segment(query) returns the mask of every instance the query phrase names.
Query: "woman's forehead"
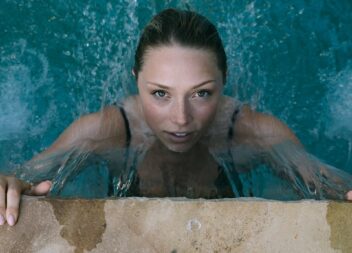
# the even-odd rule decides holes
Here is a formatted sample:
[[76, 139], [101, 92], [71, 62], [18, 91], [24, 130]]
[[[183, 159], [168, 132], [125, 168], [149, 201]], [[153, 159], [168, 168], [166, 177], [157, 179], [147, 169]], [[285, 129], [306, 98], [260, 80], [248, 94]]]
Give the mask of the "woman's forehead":
[[185, 58], [200, 57], [207, 58], [212, 61], [216, 61], [216, 58], [214, 53], [208, 49], [204, 48], [199, 48], [181, 45], [176, 43], [174, 44], [166, 45], [162, 45], [155, 47], [149, 47], [148, 50], [147, 49], [143, 58], [145, 63], [149, 59], [160, 58], [158, 59], [164, 58], [166, 59], [171, 57], [172, 58]]
[[213, 53], [207, 50], [173, 45], [175, 46], [163, 46], [149, 49], [145, 57], [143, 68], [140, 74], [147, 78], [157, 78], [159, 81], [165, 79], [171, 78], [175, 80], [182, 79], [189, 79], [190, 82], [196, 83], [205, 78], [213, 79], [222, 74], [221, 73], [216, 63], [216, 59]]

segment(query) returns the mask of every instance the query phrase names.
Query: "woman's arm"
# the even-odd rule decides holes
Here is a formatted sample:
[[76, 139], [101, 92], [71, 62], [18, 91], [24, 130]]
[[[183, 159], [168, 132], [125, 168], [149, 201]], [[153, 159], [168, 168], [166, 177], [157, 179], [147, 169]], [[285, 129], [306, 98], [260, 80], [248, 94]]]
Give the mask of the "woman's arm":
[[235, 123], [235, 130], [234, 141], [237, 145], [246, 147], [253, 151], [254, 155], [274, 169], [276, 173], [290, 181], [296, 189], [303, 193], [305, 197], [314, 198], [344, 198], [351, 199], [352, 192], [348, 191], [352, 188], [352, 176], [347, 173], [332, 167], [323, 163], [313, 156], [307, 153], [295, 134], [282, 122], [275, 117], [253, 111], [248, 106], [244, 106]]
[[[73, 122], [58, 138], [52, 145], [25, 164], [26, 171], [35, 173], [35, 170], [42, 170], [47, 166], [59, 167], [68, 158], [64, 154], [68, 151], [75, 149], [84, 152], [104, 153], [105, 151], [125, 146], [126, 135], [123, 118], [120, 112], [116, 107], [111, 106], [105, 108], [99, 112], [86, 115]], [[4, 176], [0, 175], [0, 225], [5, 224], [5, 217], [9, 225], [14, 225], [18, 217], [18, 210], [20, 201], [21, 193], [32, 195], [45, 195], [49, 192], [51, 185], [51, 181], [45, 181], [33, 186], [12, 176]]]
[[58, 138], [51, 146], [41, 153], [33, 158], [33, 160], [37, 160], [50, 154], [64, 150], [68, 150], [72, 148], [78, 148], [84, 151], [100, 153], [105, 151], [105, 150], [117, 147], [123, 147], [125, 144], [126, 135], [125, 131], [123, 118], [119, 110], [113, 106], [109, 106], [98, 112], [86, 115], [73, 122]]

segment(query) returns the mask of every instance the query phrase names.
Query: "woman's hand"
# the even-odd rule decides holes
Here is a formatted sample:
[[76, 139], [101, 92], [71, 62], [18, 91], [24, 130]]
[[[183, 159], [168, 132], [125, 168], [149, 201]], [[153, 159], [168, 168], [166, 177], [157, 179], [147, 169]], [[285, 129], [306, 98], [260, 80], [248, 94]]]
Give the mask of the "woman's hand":
[[34, 186], [31, 185], [14, 177], [0, 175], [0, 225], [4, 225], [6, 220], [10, 226], [14, 226], [17, 221], [19, 213], [19, 209], [21, 194], [31, 195], [35, 196], [39, 196], [46, 195], [49, 191], [51, 187], [51, 181], [44, 181]]

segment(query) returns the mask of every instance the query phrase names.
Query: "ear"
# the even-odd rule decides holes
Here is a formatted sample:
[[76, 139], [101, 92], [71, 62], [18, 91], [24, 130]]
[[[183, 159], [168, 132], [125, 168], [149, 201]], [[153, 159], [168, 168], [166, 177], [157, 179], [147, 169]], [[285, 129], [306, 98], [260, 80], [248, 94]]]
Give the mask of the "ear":
[[133, 69], [132, 67], [131, 72], [134, 77], [136, 77], [136, 74], [134, 68]]

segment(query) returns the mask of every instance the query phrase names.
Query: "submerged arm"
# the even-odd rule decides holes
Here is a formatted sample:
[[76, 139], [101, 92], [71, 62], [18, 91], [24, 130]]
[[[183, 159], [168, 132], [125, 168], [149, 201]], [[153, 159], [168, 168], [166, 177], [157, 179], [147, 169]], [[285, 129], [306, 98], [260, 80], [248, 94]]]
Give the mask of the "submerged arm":
[[234, 139], [237, 145], [249, 147], [256, 156], [260, 158], [260, 161], [270, 166], [279, 175], [291, 181], [294, 187], [306, 198], [329, 198], [340, 199], [349, 198], [350, 194], [346, 195], [352, 187], [352, 176], [347, 173], [332, 167], [323, 163], [313, 156], [305, 151], [303, 146], [295, 135], [286, 125], [276, 118], [271, 116], [253, 111], [247, 106], [243, 108], [235, 125], [236, 133]]

